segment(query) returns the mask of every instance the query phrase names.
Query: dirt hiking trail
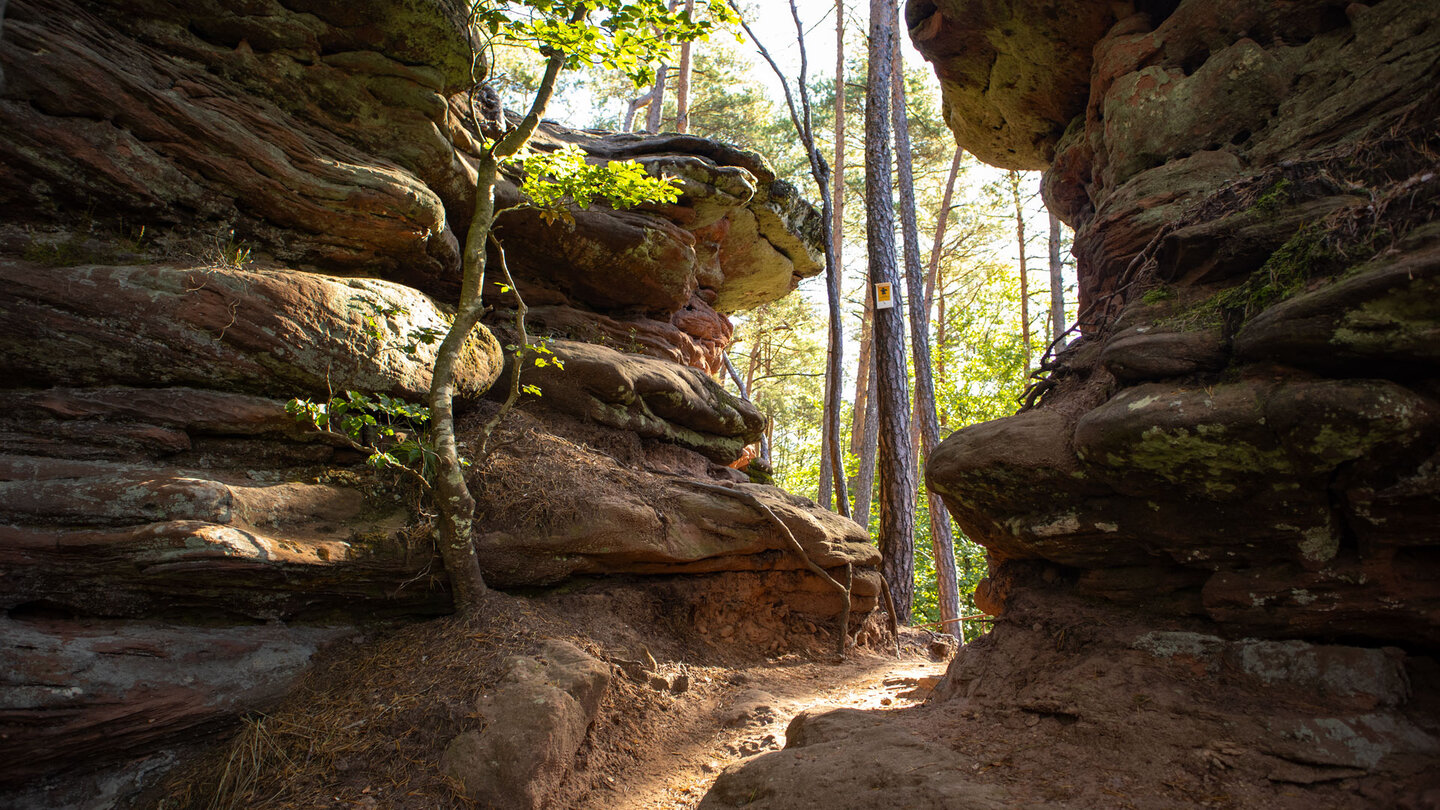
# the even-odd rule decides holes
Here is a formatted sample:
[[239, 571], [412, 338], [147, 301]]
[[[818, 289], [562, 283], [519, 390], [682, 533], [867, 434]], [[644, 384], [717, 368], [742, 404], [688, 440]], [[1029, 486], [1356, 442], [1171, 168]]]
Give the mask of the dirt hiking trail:
[[620, 773], [609, 774], [601, 788], [576, 805], [577, 810], [690, 810], [696, 807], [724, 767], [751, 756], [784, 747], [788, 722], [802, 711], [847, 708], [870, 710], [899, 710], [924, 702], [947, 665], [910, 654], [901, 658], [854, 651], [842, 664], [819, 663], [790, 654], [763, 664], [732, 670], [716, 670], [717, 678], [701, 674], [687, 705], [674, 707], [684, 718], [671, 718], [658, 739], [645, 744], [633, 765]]

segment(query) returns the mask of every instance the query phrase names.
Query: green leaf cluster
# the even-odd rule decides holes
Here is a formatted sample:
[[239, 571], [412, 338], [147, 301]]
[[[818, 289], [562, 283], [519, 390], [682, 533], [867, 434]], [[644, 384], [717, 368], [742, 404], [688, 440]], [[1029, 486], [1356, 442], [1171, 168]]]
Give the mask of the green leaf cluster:
[[427, 481], [434, 480], [436, 453], [425, 429], [432, 413], [428, 407], [379, 393], [375, 394], [348, 391], [321, 403], [296, 397], [286, 404], [286, 411], [299, 422], [322, 432], [342, 437], [354, 447], [368, 451], [367, 464], [376, 470], [390, 468], [409, 470]]
[[663, 60], [673, 43], [705, 39], [717, 25], [734, 21], [734, 14], [723, 2], [708, 3], [704, 14], [694, 17], [682, 10], [673, 12], [664, 0], [510, 0], [506, 2], [478, 2], [471, 11], [474, 26], [498, 43], [529, 46], [545, 54], [564, 53], [568, 70], [592, 66], [622, 74], [638, 88], [655, 80], [654, 62]]
[[581, 208], [589, 207], [598, 197], [616, 208], [630, 208], [647, 203], [672, 203], [679, 199], [680, 191], [677, 179], [651, 176], [644, 166], [634, 161], [615, 161], [591, 164], [587, 162], [585, 152], [572, 144], [554, 152], [523, 152], [506, 162], [521, 169], [524, 174], [519, 190], [528, 198], [530, 206], [538, 208], [549, 222], [569, 216], [559, 208], [568, 201]]

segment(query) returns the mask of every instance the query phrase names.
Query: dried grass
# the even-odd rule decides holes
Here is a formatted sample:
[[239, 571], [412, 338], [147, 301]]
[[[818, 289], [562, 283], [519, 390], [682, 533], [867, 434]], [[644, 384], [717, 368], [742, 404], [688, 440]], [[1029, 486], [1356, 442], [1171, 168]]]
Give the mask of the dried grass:
[[224, 747], [169, 779], [161, 807], [191, 810], [232, 810], [236, 808], [288, 808], [361, 802], [373, 796], [378, 806], [400, 808], [469, 807], [439, 771], [438, 757], [453, 736], [476, 725], [473, 705], [479, 691], [498, 680], [503, 659], [532, 649], [542, 625], [522, 602], [496, 594], [485, 615], [470, 619], [454, 617], [406, 627], [357, 648], [342, 643], [331, 649], [277, 712], [244, 718], [240, 732]]

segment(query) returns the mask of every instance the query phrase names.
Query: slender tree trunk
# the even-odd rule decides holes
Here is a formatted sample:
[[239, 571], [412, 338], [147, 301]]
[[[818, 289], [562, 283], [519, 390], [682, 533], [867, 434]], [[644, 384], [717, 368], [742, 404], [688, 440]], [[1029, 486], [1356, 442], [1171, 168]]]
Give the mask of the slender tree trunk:
[[653, 94], [653, 90], [645, 94], [629, 100], [622, 124], [622, 131], [627, 132], [635, 132], [635, 119], [639, 110], [646, 105]]
[[865, 379], [869, 393], [863, 406], [856, 406], [861, 411], [863, 424], [862, 433], [858, 450], [859, 466], [855, 488], [855, 507], [852, 518], [868, 532], [873, 511], [874, 489], [876, 474], [879, 430], [878, 407], [878, 396], [873, 395], [877, 384], [877, 373], [873, 352], [866, 357], [866, 366], [858, 371]]
[[[670, 67], [668, 63], [661, 63], [656, 70], [656, 77], [649, 103], [647, 119], [647, 131], [651, 133], [658, 133], [662, 124], [666, 86]], [[678, 8], [679, 0], [671, 0], [667, 9], [672, 13]]]
[[857, 523], [868, 531], [872, 512], [878, 438], [877, 398], [873, 394], [876, 384], [876, 373], [873, 350], [873, 291], [867, 282], [857, 372], [856, 396], [852, 413], [852, 452], [858, 457], [853, 516]]
[[866, 104], [866, 192], [869, 283], [891, 283], [896, 307], [875, 310], [873, 348], [877, 375], [876, 388], [879, 433], [877, 463], [882, 571], [891, 587], [896, 607], [896, 621], [909, 623], [913, 601], [913, 546], [916, 481], [913, 452], [909, 441], [909, 412], [903, 318], [896, 260], [889, 117], [896, 14], [895, 0], [871, 0], [869, 63]]
[[928, 315], [933, 307], [935, 290], [938, 278], [941, 255], [953, 198], [953, 194], [964, 152], [963, 147], [957, 147], [955, 151], [949, 171], [936, 224], [936, 230], [929, 261], [925, 291], [924, 311]]
[[[500, 160], [516, 153], [529, 140], [543, 116], [564, 64], [564, 54], [551, 55], [528, 114], [477, 162], [476, 205], [468, 227], [462, 259], [462, 277], [456, 317], [437, 350], [429, 395], [437, 456], [436, 507], [439, 513], [440, 533], [439, 550], [451, 583], [456, 611], [467, 613], [477, 611], [487, 590], [473, 545], [473, 516], [475, 503], [465, 480], [454, 423], [455, 370], [464, 347], [484, 311], [481, 295], [488, 254], [488, 243], [495, 219], [494, 189]], [[517, 358], [515, 373], [520, 373]]]
[[873, 365], [871, 357], [873, 312], [872, 292], [867, 285], [865, 292], [858, 352], [857, 370], [850, 447], [852, 454], [859, 455], [862, 446], [866, 419], [868, 412], [866, 404], [869, 400], [871, 369]]
[[[830, 342], [837, 349], [831, 363], [827, 368], [827, 407], [832, 409], [834, 473], [838, 492], [845, 479], [845, 454], [841, 446], [840, 387], [843, 370], [843, 360], [838, 349], [843, 346], [843, 331], [839, 322], [839, 301], [843, 276], [843, 253], [845, 181], [845, 153], [844, 0], [836, 0], [836, 61], [834, 111], [833, 187], [831, 197], [833, 201], [830, 226], [832, 237], [832, 266], [835, 270], [835, 288], [832, 293], [827, 280], [827, 295], [831, 308]], [[848, 499], [842, 495], [838, 500], [847, 507], [841, 513], [850, 514]], [[853, 426], [857, 418], [852, 410], [852, 453], [854, 443]]]
[[832, 491], [836, 495], [840, 514], [848, 515], [849, 509], [844, 477], [840, 437], [840, 384], [843, 373], [843, 336], [840, 310], [841, 270], [836, 252], [838, 234], [832, 231], [832, 203], [829, 168], [815, 142], [812, 110], [808, 85], [808, 59], [804, 36], [804, 29], [795, 0], [789, 0], [800, 59], [800, 67], [797, 85], [799, 100], [798, 109], [787, 78], [742, 16], [740, 22], [745, 31], [781, 82], [792, 123], [807, 152], [812, 175], [821, 196], [822, 243], [826, 257], [827, 295], [829, 310], [829, 338], [825, 392], [822, 413], [822, 442], [818, 499], [823, 506], [830, 509]]
[[[949, 384], [946, 369], [946, 351], [947, 329], [946, 325], [947, 311], [947, 305], [944, 281], [938, 280], [936, 286], [935, 306], [936, 316], [935, 365], [937, 385], [945, 390], [949, 390]], [[942, 431], [948, 428], [945, 412], [941, 412], [936, 415]]]
[[[936, 230], [928, 271], [925, 295], [925, 312], [928, 317], [933, 308], [935, 312], [935, 341], [934, 364], [937, 389], [946, 386], [945, 361], [945, 325], [946, 311], [944, 287], [939, 275], [941, 253], [947, 228], [953, 193], [964, 153], [963, 148], [957, 147], [950, 169], [937, 221]], [[942, 430], [947, 426], [943, 413], [937, 414], [938, 423]]]
[[[901, 55], [897, 38], [891, 98], [896, 147], [907, 298], [915, 383], [915, 411], [919, 440], [926, 459], [940, 440], [932, 372], [925, 276], [920, 257], [911, 149]], [[963, 639], [952, 529], [947, 510], [938, 494], [926, 488], [931, 528], [931, 543], [936, 575], [942, 632], [953, 634]], [[892, 22], [898, 29], [898, 18]]]
[[1016, 234], [1019, 252], [1020, 293], [1021, 301], [1022, 339], [1025, 361], [1024, 378], [1029, 379], [1032, 360], [1032, 344], [1030, 330], [1028, 290], [1028, 275], [1025, 227], [1020, 187], [1020, 176], [1017, 170], [1009, 170], [1008, 176], [1014, 206], [1016, 223]]
[[[676, 131], [683, 134], [689, 132], [689, 99], [692, 64], [692, 43], [688, 41], [681, 45], [679, 72], [676, 83], [676, 96], [677, 106]], [[685, 0], [685, 12], [693, 17], [695, 8], [694, 0]]]
[[[1063, 283], [1063, 268], [1061, 260], [1062, 226], [1060, 221], [1054, 213], [1049, 213], [1049, 267], [1051, 299], [1050, 309], [1052, 329], [1052, 341], [1064, 335], [1066, 330], [1065, 319], [1065, 305]], [[1056, 349], [1063, 347], [1064, 343], [1062, 338], [1057, 345]]]
[[648, 108], [646, 131], [650, 133], [659, 133], [662, 122], [663, 110], [669, 64], [661, 64], [657, 69], [656, 78]]

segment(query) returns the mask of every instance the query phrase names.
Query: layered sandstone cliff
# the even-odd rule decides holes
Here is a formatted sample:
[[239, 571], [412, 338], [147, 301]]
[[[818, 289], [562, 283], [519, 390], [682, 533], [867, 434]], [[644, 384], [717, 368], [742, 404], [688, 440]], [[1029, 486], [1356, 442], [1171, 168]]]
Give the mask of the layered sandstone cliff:
[[[52, 775], [118, 762], [120, 776], [92, 787], [118, 795], [172, 762], [178, 746], [278, 697], [318, 647], [374, 620], [443, 614], [450, 603], [422, 507], [396, 480], [371, 474], [348, 443], [296, 424], [285, 400], [357, 390], [423, 400], [434, 348], [418, 338], [445, 329], [474, 191], [473, 155], [491, 122], [475, 122], [468, 96], [471, 51], [462, 4], [441, 0], [398, 2], [101, 2], [29, 0], [7, 4], [0, 48], [0, 412], [0, 646], [0, 787], [25, 785], [35, 803]], [[760, 412], [713, 381], [732, 329], [725, 314], [776, 299], [819, 270], [818, 213], [756, 155], [694, 137], [610, 137], [545, 125], [534, 143], [542, 150], [575, 143], [594, 160], [634, 159], [683, 183], [677, 204], [621, 212], [598, 206], [551, 224], [526, 211], [504, 215], [498, 231], [538, 332], [567, 363], [532, 377], [544, 394], [499, 430], [496, 448], [474, 467], [482, 566], [499, 586], [549, 585], [576, 574], [677, 574], [741, 577], [804, 614], [836, 614], [840, 602], [807, 578], [779, 531], [742, 501], [685, 485], [687, 478], [741, 485], [770, 505], [816, 561], [838, 572], [857, 565], [858, 611], [874, 603], [876, 555], [858, 526], [726, 468], [765, 426]], [[465, 453], [478, 456], [486, 393], [505, 367], [499, 339], [482, 327], [459, 369]], [[511, 302], [496, 294], [498, 330]], [[498, 191], [502, 204], [517, 197], [509, 179]]]
[[[1087, 50], [1088, 85], [1030, 113], [1061, 109], [1039, 154], [1055, 153], [1044, 183], [1047, 201], [1075, 229], [1082, 311], [1078, 338], [1052, 360], [1029, 408], [1017, 416], [960, 431], [937, 452], [928, 472], [971, 536], [991, 549], [993, 573], [981, 597], [999, 611], [1027, 560], [1054, 563], [1080, 592], [1170, 615], [1208, 617], [1231, 632], [1274, 637], [1393, 643], [1432, 651], [1440, 641], [1440, 591], [1433, 535], [1440, 513], [1440, 418], [1435, 359], [1440, 319], [1434, 296], [1440, 234], [1432, 223], [1440, 182], [1434, 157], [1440, 24], [1430, 4], [1394, 0], [1376, 3], [1183, 3], [1167, 17], [1138, 14], [1119, 20]], [[951, 117], [971, 114], [959, 96], [951, 98]]]

